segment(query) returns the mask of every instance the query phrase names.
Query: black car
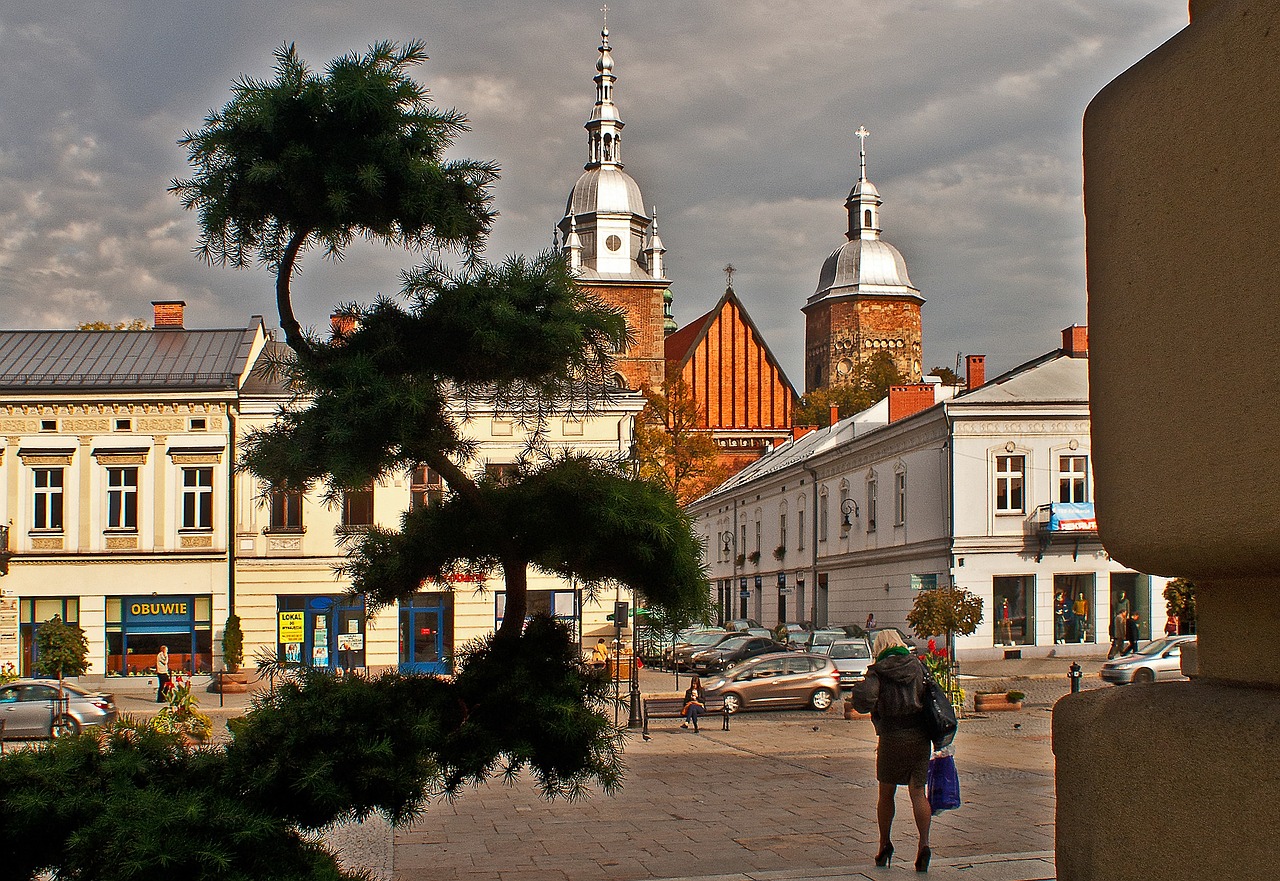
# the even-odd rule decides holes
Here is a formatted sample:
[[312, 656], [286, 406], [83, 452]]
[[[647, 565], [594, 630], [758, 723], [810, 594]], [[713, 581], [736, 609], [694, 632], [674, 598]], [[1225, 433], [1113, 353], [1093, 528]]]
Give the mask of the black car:
[[672, 663], [675, 670], [682, 671], [689, 669], [692, 656], [697, 652], [714, 647], [736, 635], [728, 631], [716, 630], [703, 630], [689, 636], [682, 642], [676, 645], [672, 657]]
[[716, 646], [698, 651], [692, 656], [691, 665], [694, 672], [704, 674], [726, 670], [748, 659], [767, 653], [785, 651], [787, 647], [766, 637], [740, 635], [732, 637]]

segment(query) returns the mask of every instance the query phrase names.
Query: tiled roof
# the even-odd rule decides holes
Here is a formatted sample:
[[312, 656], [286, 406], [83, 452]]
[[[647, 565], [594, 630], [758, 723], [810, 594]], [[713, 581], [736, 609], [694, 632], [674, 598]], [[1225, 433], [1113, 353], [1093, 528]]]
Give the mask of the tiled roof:
[[257, 325], [248, 328], [217, 330], [74, 331], [60, 330], [26, 331], [0, 331], [0, 390], [128, 388], [132, 389], [173, 388], [214, 390], [235, 388], [251, 354], [257, 330]]

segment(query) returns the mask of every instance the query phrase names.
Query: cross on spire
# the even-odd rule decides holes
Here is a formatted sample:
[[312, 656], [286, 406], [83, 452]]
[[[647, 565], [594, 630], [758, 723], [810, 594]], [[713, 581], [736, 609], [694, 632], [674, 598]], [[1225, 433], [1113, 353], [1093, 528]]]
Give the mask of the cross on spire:
[[730, 263], [725, 266], [723, 271], [725, 272], [727, 279], [727, 287], [732, 289], [732, 283], [733, 275], [736, 270], [734, 266]]
[[865, 127], [860, 125], [854, 135], [860, 139], [860, 155], [861, 179], [866, 180], [866, 163], [865, 140], [871, 134]]
[[607, 26], [607, 14], [609, 9], [607, 3], [601, 6], [601, 11], [603, 15], [603, 23], [606, 28]]

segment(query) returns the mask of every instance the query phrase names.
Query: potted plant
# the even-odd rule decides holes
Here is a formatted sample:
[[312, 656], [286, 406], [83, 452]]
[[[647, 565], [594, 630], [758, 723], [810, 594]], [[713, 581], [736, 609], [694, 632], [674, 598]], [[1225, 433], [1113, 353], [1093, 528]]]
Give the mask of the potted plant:
[[746, 557], [745, 553], [739, 553], [736, 558], [736, 566], [741, 567], [746, 563]]
[[780, 545], [773, 551], [773, 555], [776, 560], [781, 561], [785, 557], [786, 551], [786, 545]]
[[758, 564], [761, 556], [759, 550], [751, 552], [748, 556], [749, 561], [754, 564]]
[[998, 692], [979, 692], [975, 694], [975, 710], [979, 712], [1000, 711], [1012, 711], [1021, 709], [1025, 697], [1024, 693], [1014, 690]]
[[198, 710], [198, 700], [192, 692], [189, 680], [179, 679], [175, 687], [170, 690], [167, 704], [148, 722], [150, 729], [163, 733], [178, 735], [189, 745], [202, 743], [212, 735], [212, 718]]
[[222, 640], [223, 658], [224, 664], [228, 672], [237, 673], [243, 660], [243, 634], [238, 615], [231, 613], [227, 619]]

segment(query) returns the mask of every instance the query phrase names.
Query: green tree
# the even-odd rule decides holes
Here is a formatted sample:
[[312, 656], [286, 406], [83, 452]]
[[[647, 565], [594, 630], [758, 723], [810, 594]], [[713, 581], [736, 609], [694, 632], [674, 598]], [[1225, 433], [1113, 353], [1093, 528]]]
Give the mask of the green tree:
[[942, 381], [943, 385], [950, 386], [961, 386], [965, 384], [953, 369], [946, 367], [935, 367], [930, 370], [928, 375], [939, 377]]
[[243, 633], [238, 615], [230, 614], [227, 619], [222, 640], [223, 658], [226, 668], [231, 672], [236, 672], [243, 661]]
[[152, 329], [144, 319], [129, 319], [131, 320], [113, 323], [98, 320], [79, 323], [76, 329], [84, 331], [141, 330], [147, 330]]
[[68, 676], [79, 676], [88, 671], [88, 644], [84, 631], [76, 625], [65, 623], [60, 616], [55, 616], [37, 627], [35, 637], [37, 658], [35, 664], [35, 672], [41, 676], [55, 677], [61, 680]]
[[1183, 578], [1175, 578], [1166, 583], [1163, 593], [1166, 602], [1167, 614], [1176, 615], [1178, 620], [1178, 633], [1183, 634], [1196, 633], [1196, 586], [1193, 581]]
[[814, 390], [803, 396], [795, 412], [794, 422], [798, 425], [813, 425], [821, 428], [831, 425], [830, 408], [836, 406], [841, 419], [867, 409], [887, 396], [890, 386], [902, 383], [901, 374], [889, 352], [881, 350], [874, 355], [851, 384], [826, 387]]
[[951, 661], [955, 660], [954, 640], [957, 635], [966, 636], [975, 632], [983, 617], [983, 605], [981, 597], [961, 588], [952, 587], [919, 591], [907, 616], [907, 621], [918, 635], [926, 638], [946, 635]]
[[646, 407], [637, 420], [635, 431], [635, 452], [640, 476], [664, 486], [682, 504], [687, 504], [711, 490], [725, 479], [728, 470], [719, 461], [720, 450], [710, 432], [702, 427], [702, 413], [687, 382], [670, 370], [660, 390], [645, 389]]

